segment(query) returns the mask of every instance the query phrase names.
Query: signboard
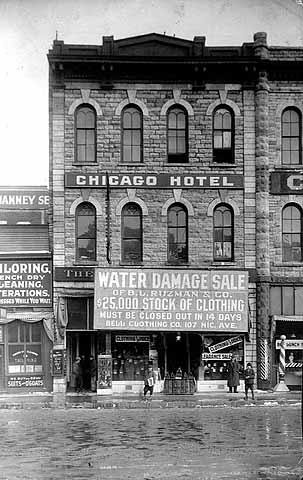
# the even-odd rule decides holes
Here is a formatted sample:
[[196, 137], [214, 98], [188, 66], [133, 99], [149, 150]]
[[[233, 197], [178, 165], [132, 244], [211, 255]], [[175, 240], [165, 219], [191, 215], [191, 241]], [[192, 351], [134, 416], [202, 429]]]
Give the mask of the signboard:
[[106, 355], [98, 354], [98, 373], [97, 390], [97, 394], [106, 394], [112, 392], [112, 359], [111, 355]]
[[68, 282], [89, 282], [87, 281], [94, 282], [94, 267], [55, 267], [54, 278], [55, 281]]
[[228, 361], [231, 359], [232, 355], [232, 353], [213, 353], [215, 354], [209, 353], [202, 353], [201, 357], [203, 361], [204, 360], [211, 360], [224, 361]]
[[[303, 350], [303, 339], [289, 339], [285, 340], [285, 349], [288, 350]], [[280, 340], [276, 340], [276, 349], [280, 349], [281, 340], [279, 339]]]
[[64, 375], [66, 371], [66, 351], [61, 349], [54, 349], [52, 352], [52, 364], [51, 362], [52, 368], [52, 375], [55, 376], [64, 376]]
[[33, 387], [44, 387], [44, 380], [43, 376], [39, 375], [40, 376], [34, 375], [36, 376], [9, 376], [8, 379], [7, 384], [8, 388], [14, 388]]
[[65, 187], [72, 188], [105, 188], [108, 186], [111, 188], [198, 188], [220, 188], [243, 189], [243, 175], [237, 174], [220, 174], [216, 175], [200, 173], [191, 175], [185, 174], [154, 173], [140, 174], [115, 174], [97, 173], [89, 174], [81, 172], [82, 173], [65, 173]]
[[293, 171], [273, 172], [271, 174], [271, 194], [303, 194], [303, 173], [300, 171], [295, 171], [291, 170]]
[[51, 261], [0, 261], [0, 306], [8, 305], [15, 307], [22, 307], [26, 306], [37, 307], [35, 306], [51, 307], [52, 290], [51, 271]]
[[213, 353], [215, 352], [229, 347], [242, 342], [242, 338], [238, 336], [224, 341], [212, 346], [210, 346], [208, 347], [210, 352]]
[[137, 343], [139, 342], [148, 343], [150, 342], [150, 338], [149, 336], [131, 335], [126, 335], [124, 336], [118, 335], [115, 336], [115, 340], [116, 342], [125, 343], [123, 342], [129, 343], [133, 343], [131, 342]]
[[49, 204], [49, 196], [47, 192], [43, 190], [39, 191], [31, 190], [26, 190], [22, 189], [18, 190], [4, 190], [0, 189], [0, 209], [32, 209], [44, 209], [48, 208]]
[[243, 271], [223, 271], [140, 269], [115, 269], [97, 268], [95, 275], [95, 298], [94, 329], [123, 330], [164, 331], [208, 331], [231, 332], [245, 332], [248, 328], [247, 308], [248, 298], [248, 273]]

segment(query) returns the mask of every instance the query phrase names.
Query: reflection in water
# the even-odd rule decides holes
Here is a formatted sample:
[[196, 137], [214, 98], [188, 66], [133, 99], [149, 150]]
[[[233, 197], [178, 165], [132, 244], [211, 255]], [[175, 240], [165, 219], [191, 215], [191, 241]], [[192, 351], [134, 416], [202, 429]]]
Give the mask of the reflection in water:
[[290, 469], [297, 465], [300, 458], [300, 410], [296, 408], [226, 408], [176, 409], [108, 410], [81, 409], [73, 410], [0, 411], [0, 439], [2, 478], [9, 480], [49, 480], [53, 478], [93, 480], [130, 479], [209, 479], [247, 479], [258, 478], [257, 473], [261, 467], [280, 466]]

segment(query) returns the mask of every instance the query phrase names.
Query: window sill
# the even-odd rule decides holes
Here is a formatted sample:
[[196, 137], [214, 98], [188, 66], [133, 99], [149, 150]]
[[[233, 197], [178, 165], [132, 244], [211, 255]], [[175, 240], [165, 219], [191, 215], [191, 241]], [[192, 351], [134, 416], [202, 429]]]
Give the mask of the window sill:
[[133, 268], [137, 267], [141, 267], [145, 265], [144, 264], [143, 262], [129, 263], [131, 262], [124, 262], [120, 261], [119, 264], [120, 266], [135, 267]]
[[275, 172], [277, 170], [295, 170], [299, 169], [302, 170], [303, 168], [303, 164], [291, 165], [285, 165], [279, 164], [281, 165], [276, 165], [274, 168]]
[[117, 164], [117, 166], [122, 167], [131, 167], [146, 166], [146, 164], [144, 162], [132, 163], [121, 162]]
[[74, 264], [72, 265], [77, 266], [90, 266], [95, 267], [93, 266], [98, 266], [98, 262], [96, 261], [92, 261], [78, 260], [72, 263]]
[[190, 266], [190, 263], [188, 262], [165, 262], [165, 265], [171, 267], [186, 267]]
[[73, 163], [72, 166], [75, 167], [92, 166], [94, 166], [98, 165], [98, 162], [96, 161], [92, 162], [90, 162], [80, 163], [81, 162]]
[[303, 267], [303, 261], [299, 262], [284, 262], [274, 263], [273, 266], [276, 267]]
[[235, 168], [240, 166], [235, 163], [211, 162], [210, 164], [209, 162], [209, 167], [212, 168], [219, 168], [217, 167], [224, 168]]
[[225, 261], [214, 260], [211, 264], [211, 266], [237, 266], [237, 263], [234, 261], [229, 260]]

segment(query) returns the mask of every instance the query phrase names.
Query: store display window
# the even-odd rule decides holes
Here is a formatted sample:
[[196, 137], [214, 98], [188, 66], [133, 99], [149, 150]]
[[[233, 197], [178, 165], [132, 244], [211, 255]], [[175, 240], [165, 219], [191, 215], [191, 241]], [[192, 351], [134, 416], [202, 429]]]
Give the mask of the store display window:
[[149, 336], [139, 335], [117, 335], [112, 336], [113, 381], [140, 381], [144, 379], [145, 372], [147, 371], [149, 364]]
[[42, 326], [41, 322], [33, 323], [28, 323], [15, 321], [7, 325], [8, 343], [8, 374], [25, 373], [41, 373], [43, 369], [42, 366], [41, 343], [42, 335]]
[[204, 380], [226, 380], [228, 375], [228, 365], [232, 356], [235, 355], [240, 365], [240, 372], [244, 370], [244, 336], [242, 335], [227, 336], [215, 335], [206, 335], [203, 337], [202, 350], [202, 364], [204, 376]]

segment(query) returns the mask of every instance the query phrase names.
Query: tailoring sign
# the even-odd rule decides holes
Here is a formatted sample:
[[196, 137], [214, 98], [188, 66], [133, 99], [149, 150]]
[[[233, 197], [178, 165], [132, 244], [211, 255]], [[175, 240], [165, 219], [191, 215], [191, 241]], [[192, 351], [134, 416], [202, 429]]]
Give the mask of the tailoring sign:
[[162, 270], [136, 269], [109, 269], [97, 268], [95, 272], [95, 300], [94, 329], [125, 330], [165, 331], [200, 331], [245, 332], [248, 328], [247, 308], [248, 298], [248, 273], [241, 271]]

